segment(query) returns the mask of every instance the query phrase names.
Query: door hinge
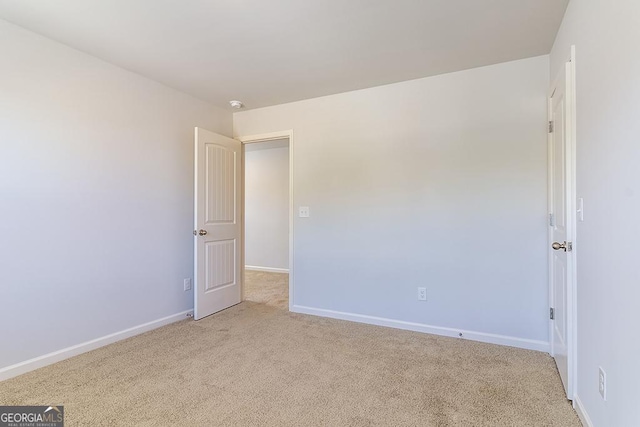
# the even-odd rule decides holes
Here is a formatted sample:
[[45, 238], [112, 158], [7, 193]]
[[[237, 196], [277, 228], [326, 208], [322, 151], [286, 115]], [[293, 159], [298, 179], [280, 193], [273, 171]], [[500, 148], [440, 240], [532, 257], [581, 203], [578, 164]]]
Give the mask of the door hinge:
[[554, 312], [554, 308], [550, 308], [550, 319], [553, 320], [554, 320], [555, 317]]
[[548, 131], [549, 133], [553, 133], [554, 131], [554, 123], [553, 121], [549, 121], [548, 126]]

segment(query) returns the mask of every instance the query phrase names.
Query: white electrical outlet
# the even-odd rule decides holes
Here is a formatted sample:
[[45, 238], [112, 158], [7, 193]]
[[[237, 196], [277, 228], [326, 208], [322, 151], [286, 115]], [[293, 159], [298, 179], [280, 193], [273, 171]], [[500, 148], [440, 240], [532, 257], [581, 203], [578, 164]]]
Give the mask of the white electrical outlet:
[[191, 279], [189, 278], [185, 278], [183, 282], [184, 290], [185, 291], [191, 290], [192, 286], [191, 283]]
[[599, 367], [599, 392], [602, 398], [606, 401], [606, 374], [602, 367]]
[[302, 218], [306, 218], [310, 216], [310, 211], [309, 207], [305, 206], [300, 206], [299, 209], [299, 217]]
[[426, 301], [427, 299], [427, 289], [424, 287], [418, 287], [418, 300], [422, 301]]

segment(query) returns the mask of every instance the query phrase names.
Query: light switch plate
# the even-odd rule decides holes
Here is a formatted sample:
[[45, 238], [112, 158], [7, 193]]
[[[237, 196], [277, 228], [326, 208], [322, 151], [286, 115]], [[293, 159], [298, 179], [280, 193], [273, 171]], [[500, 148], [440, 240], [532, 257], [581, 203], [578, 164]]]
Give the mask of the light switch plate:
[[584, 202], [583, 198], [578, 198], [577, 201], [577, 211], [576, 209], [577, 217], [578, 221], [583, 222], [584, 220]]
[[302, 218], [306, 218], [310, 216], [310, 211], [309, 207], [305, 206], [300, 206], [299, 209], [299, 217]]

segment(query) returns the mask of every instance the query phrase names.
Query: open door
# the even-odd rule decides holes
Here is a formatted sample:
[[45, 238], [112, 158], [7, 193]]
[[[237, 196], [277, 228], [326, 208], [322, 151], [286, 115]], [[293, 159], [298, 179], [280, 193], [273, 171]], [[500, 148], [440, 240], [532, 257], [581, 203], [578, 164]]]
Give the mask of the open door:
[[573, 343], [574, 323], [573, 302], [574, 298], [573, 279], [573, 224], [572, 153], [572, 116], [570, 87], [571, 71], [570, 61], [561, 70], [552, 87], [550, 99], [549, 148], [549, 172], [550, 232], [549, 236], [550, 284], [551, 354], [554, 358], [568, 398], [573, 400]]
[[242, 252], [241, 225], [241, 142], [200, 128], [195, 128], [195, 222], [194, 231], [195, 249], [194, 318], [197, 320], [241, 302], [241, 256]]

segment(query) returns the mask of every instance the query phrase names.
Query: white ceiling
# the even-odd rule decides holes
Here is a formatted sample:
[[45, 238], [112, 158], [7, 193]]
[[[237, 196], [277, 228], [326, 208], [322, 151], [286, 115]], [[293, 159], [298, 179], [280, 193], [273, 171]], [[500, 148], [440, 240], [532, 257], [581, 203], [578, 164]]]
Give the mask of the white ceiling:
[[568, 0], [184, 0], [0, 0], [0, 17], [8, 21], [155, 80], [226, 108], [230, 99], [241, 99], [247, 108], [255, 108], [397, 82], [549, 53]]

